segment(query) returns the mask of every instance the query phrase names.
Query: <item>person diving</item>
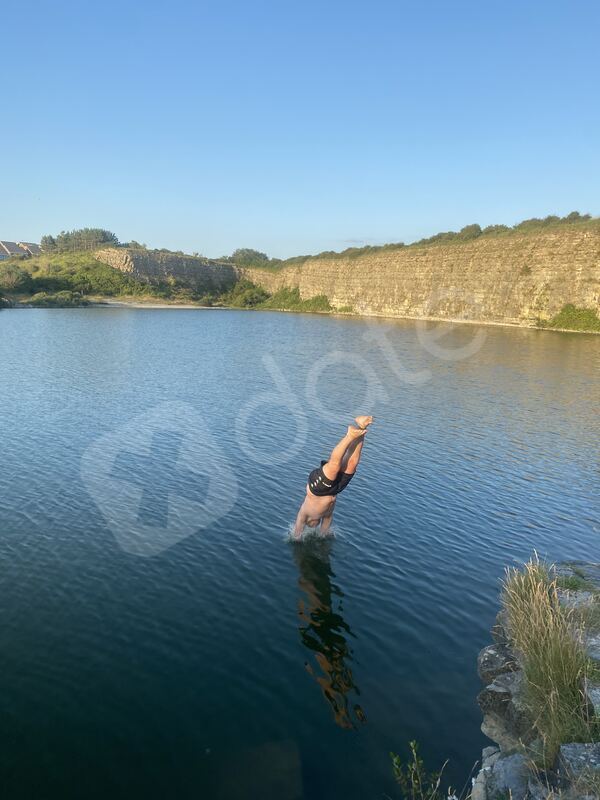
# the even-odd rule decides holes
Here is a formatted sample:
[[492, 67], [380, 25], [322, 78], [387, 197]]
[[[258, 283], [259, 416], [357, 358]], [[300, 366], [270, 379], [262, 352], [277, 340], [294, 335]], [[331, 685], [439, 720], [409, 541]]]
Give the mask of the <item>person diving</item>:
[[334, 447], [328, 460], [322, 461], [320, 466], [310, 472], [306, 488], [306, 496], [298, 513], [294, 527], [294, 538], [300, 538], [306, 526], [314, 528], [320, 525], [321, 534], [327, 533], [331, 525], [337, 497], [348, 485], [355, 474], [361, 458], [367, 428], [373, 423], [373, 417], [366, 415], [355, 417], [356, 426], [349, 426], [345, 435]]

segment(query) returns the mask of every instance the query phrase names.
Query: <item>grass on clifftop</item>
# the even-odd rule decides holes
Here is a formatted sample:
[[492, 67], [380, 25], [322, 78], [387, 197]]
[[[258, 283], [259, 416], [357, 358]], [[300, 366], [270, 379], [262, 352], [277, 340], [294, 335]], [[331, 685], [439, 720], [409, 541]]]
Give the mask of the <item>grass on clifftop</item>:
[[567, 304], [562, 308], [560, 312], [549, 321], [544, 323], [539, 323], [544, 327], [593, 332], [600, 332], [600, 319], [594, 310], [590, 309], [578, 308], [571, 304]]
[[[314, 255], [298, 256], [284, 260], [270, 259], [270, 269], [278, 269], [285, 267], [299, 266], [312, 259], [335, 259], [342, 258], [355, 259], [366, 255], [409, 248], [462, 244], [482, 238], [495, 238], [516, 235], [533, 235], [547, 231], [557, 231], [582, 227], [597, 230], [600, 225], [600, 219], [574, 211], [564, 217], [550, 215], [544, 218], [530, 218], [512, 226], [502, 225], [490, 225], [483, 228], [478, 224], [466, 225], [458, 231], [447, 231], [407, 244], [400, 242], [377, 245], [368, 245], [361, 247], [350, 247], [340, 252], [334, 251], [325, 251]], [[259, 265], [264, 269], [266, 265]]]
[[549, 569], [536, 558], [526, 564], [522, 570], [508, 569], [503, 586], [503, 604], [508, 616], [508, 631], [523, 668], [526, 704], [543, 742], [543, 757], [547, 766], [551, 765], [562, 743], [592, 741], [598, 739], [598, 725], [587, 719], [582, 687], [584, 679], [594, 670], [586, 654], [583, 635], [584, 622], [576, 609], [563, 606], [559, 601], [557, 579]]

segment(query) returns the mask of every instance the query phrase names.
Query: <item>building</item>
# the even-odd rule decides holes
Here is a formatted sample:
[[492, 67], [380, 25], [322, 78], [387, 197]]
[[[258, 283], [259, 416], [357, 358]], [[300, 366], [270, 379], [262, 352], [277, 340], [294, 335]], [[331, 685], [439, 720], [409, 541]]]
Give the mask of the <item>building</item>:
[[16, 242], [5, 240], [0, 240], [0, 260], [4, 260], [12, 256], [23, 255], [38, 255], [42, 253], [40, 246], [34, 243]]
[[29, 254], [33, 256], [40, 255], [42, 251], [40, 245], [35, 243], [25, 242], [18, 242], [19, 247], [21, 248]]

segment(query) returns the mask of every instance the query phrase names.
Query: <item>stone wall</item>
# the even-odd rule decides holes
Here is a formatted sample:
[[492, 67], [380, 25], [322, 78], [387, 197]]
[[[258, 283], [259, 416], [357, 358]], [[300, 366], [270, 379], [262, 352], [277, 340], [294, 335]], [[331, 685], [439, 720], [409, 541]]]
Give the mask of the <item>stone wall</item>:
[[418, 246], [381, 250], [356, 256], [314, 257], [300, 265], [274, 270], [238, 267], [186, 256], [143, 250], [107, 249], [96, 254], [99, 259], [139, 278], [151, 281], [173, 277], [201, 288], [229, 288], [239, 277], [245, 277], [272, 293], [283, 287], [298, 288], [302, 300], [325, 294], [333, 307], [367, 315], [461, 319], [528, 325], [554, 317], [566, 303], [600, 312], [600, 225], [594, 222], [553, 228], [535, 233], [511, 233], [495, 236], [484, 236], [469, 242]]

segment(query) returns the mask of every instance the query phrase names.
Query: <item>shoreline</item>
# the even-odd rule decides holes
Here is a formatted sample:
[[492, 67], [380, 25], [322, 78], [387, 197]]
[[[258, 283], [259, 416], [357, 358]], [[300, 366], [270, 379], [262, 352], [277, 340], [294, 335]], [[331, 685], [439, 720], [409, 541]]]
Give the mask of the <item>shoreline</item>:
[[170, 308], [177, 309], [199, 309], [204, 310], [218, 308], [214, 306], [209, 306], [187, 303], [147, 302], [131, 300], [110, 300], [112, 299], [101, 300], [94, 298], [89, 301], [87, 308], [112, 307], [126, 307], [140, 309], [148, 308], [153, 309], [166, 309]]
[[600, 331], [591, 331], [543, 326], [522, 324], [518, 322], [452, 318], [431, 316], [395, 315], [374, 313], [364, 314], [354, 312], [330, 311], [309, 311], [285, 309], [240, 308], [233, 306], [208, 306], [185, 303], [149, 302], [130, 300], [104, 300], [92, 299], [87, 307], [126, 307], [140, 309], [218, 310], [225, 311], [249, 311], [311, 314], [366, 319], [409, 320], [417, 322], [445, 322], [451, 324], [482, 325], [486, 326], [515, 328], [525, 330], [600, 335]]
[[204, 305], [189, 303], [133, 299], [116, 299], [93, 296], [85, 305], [36, 307], [21, 301], [15, 301], [14, 305], [5, 307], [5, 310], [14, 310], [29, 309], [33, 310], [99, 308], [126, 308], [160, 310], [171, 309], [175, 310], [244, 311], [321, 315], [359, 319], [377, 319], [393, 321], [436, 322], [464, 325], [474, 325], [510, 328], [523, 330], [555, 332], [577, 334], [600, 335], [600, 331], [553, 327], [541, 325], [525, 324], [514, 321], [503, 321], [431, 316], [397, 315], [382, 313], [362, 313], [332, 310], [328, 311], [312, 311], [300, 309], [240, 307], [220, 305]]

